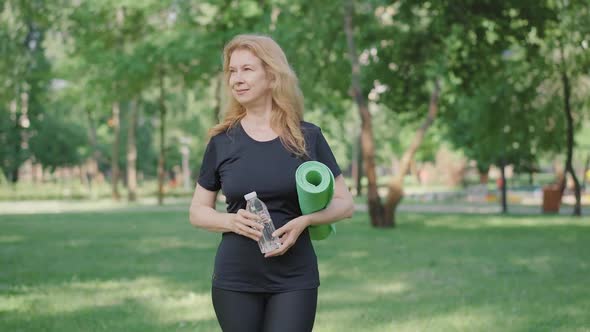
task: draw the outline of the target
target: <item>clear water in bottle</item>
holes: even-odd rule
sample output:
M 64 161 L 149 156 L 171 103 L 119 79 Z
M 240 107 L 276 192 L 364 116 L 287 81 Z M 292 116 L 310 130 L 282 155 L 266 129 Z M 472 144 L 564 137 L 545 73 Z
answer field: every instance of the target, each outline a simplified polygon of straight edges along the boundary
M 265 227 L 262 231 L 262 236 L 258 242 L 260 249 L 263 254 L 274 250 L 280 248 L 280 243 L 278 238 L 271 235 L 275 230 L 275 228 L 267 208 L 265 204 L 258 198 L 256 192 L 252 192 L 244 196 L 247 202 L 246 210 L 259 216 L 260 220 L 259 222 Z

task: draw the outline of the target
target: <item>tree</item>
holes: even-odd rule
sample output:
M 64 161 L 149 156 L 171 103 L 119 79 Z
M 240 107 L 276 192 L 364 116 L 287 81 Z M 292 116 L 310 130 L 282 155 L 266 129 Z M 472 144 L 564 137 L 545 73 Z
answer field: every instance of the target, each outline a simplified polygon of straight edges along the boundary
M 561 136 L 565 129 L 565 124 L 560 117 L 555 116 L 558 106 L 554 98 L 547 98 L 538 92 L 547 89 L 543 86 L 547 73 L 539 59 L 528 59 L 523 48 L 516 46 L 505 52 L 502 60 L 490 72 L 472 77 L 477 86 L 468 94 L 458 96 L 453 102 L 449 101 L 445 107 L 456 111 L 453 118 L 445 122 L 446 137 L 471 160 L 475 160 L 479 167 L 485 168 L 489 165 L 497 165 L 501 171 L 502 212 L 507 212 L 506 194 L 507 184 L 503 169 L 512 163 L 517 170 L 535 169 L 541 155 L 558 151 L 560 144 L 553 138 Z
M 367 63 L 362 75 L 364 88 L 356 89 L 358 94 L 377 89 L 388 92 L 379 94 L 376 99 L 381 104 L 398 113 L 406 113 L 416 121 L 426 113 L 423 123 L 417 131 L 413 142 L 405 153 L 398 174 L 389 184 L 389 191 L 384 208 L 373 184 L 369 186 L 369 209 L 373 224 L 377 226 L 390 227 L 395 225 L 395 210 L 401 199 L 403 191 L 402 180 L 417 149 L 443 102 L 474 89 L 478 82 L 473 80 L 478 72 L 488 73 L 501 58 L 503 51 L 516 40 L 522 40 L 533 31 L 542 32 L 546 21 L 552 13 L 544 2 L 533 6 L 515 1 L 480 5 L 468 0 L 459 2 L 445 2 L 399 1 L 393 4 L 382 4 L 376 1 L 374 7 L 364 3 L 358 7 L 364 8 L 365 15 L 377 16 L 377 24 L 362 25 L 365 31 L 359 34 L 359 44 Z M 457 112 L 444 107 L 445 118 L 452 122 Z M 365 156 L 370 157 L 373 152 L 366 152 Z M 425 100 L 430 100 L 427 108 Z M 359 108 L 365 107 L 359 102 Z M 369 183 L 376 181 L 369 179 Z M 351 27 L 349 35 L 353 32 Z
M 84 129 L 74 122 L 70 120 L 64 121 L 58 117 L 50 116 L 56 113 L 54 111 L 44 122 L 42 127 L 30 138 L 30 148 L 32 153 L 35 157 L 36 161 L 42 164 L 44 168 L 48 168 L 52 171 L 59 167 L 74 166 L 80 164 L 85 156 L 84 149 L 86 143 L 86 139 Z
M 555 70 L 560 79 L 562 88 L 563 112 L 567 123 L 566 141 L 566 148 L 565 173 L 560 185 L 562 194 L 566 186 L 567 172 L 572 177 L 574 184 L 575 205 L 573 214 L 581 217 L 581 188 L 573 166 L 573 157 L 575 144 L 574 139 L 576 129 L 575 120 L 582 118 L 582 112 L 575 109 L 582 107 L 581 102 L 576 105 L 572 105 L 576 97 L 575 90 L 580 77 L 584 74 L 588 74 L 584 67 L 588 60 L 587 51 L 584 47 L 584 43 L 590 38 L 589 28 L 579 28 L 586 25 L 581 22 L 587 22 L 590 18 L 587 5 L 581 3 L 582 2 L 556 1 L 551 1 L 558 15 L 558 22 L 552 26 L 550 37 L 547 41 L 547 50 L 549 59 L 553 60 Z M 577 65 L 578 61 L 583 65 Z
M 121 60 L 120 55 L 124 54 L 126 11 L 123 6 L 114 7 L 110 2 L 98 3 L 84 2 L 73 7 L 67 18 L 69 22 L 69 34 L 74 45 L 71 51 L 71 56 L 79 57 L 87 72 L 82 77 L 90 86 L 103 92 L 104 99 L 103 104 L 110 105 L 111 115 L 108 126 L 112 128 L 114 138 L 110 154 L 111 160 L 111 176 L 112 196 L 114 200 L 120 200 L 118 185 L 120 174 L 119 164 L 120 134 L 120 124 L 121 100 L 125 93 L 125 84 L 122 79 L 123 73 L 117 71 Z M 79 77 L 67 77 L 74 82 L 79 81 Z
M 51 13 L 48 5 L 41 1 L 5 1 L 0 4 L 0 39 L 2 39 L 2 53 L 0 57 L 0 76 L 3 86 L 0 90 L 0 126 L 2 130 L 0 134 L 0 166 L 11 182 L 16 183 L 18 179 L 18 169 L 23 162 L 31 156 L 28 147 L 30 137 L 41 125 L 44 109 L 44 102 L 48 88 L 50 67 L 44 51 L 43 44 L 47 28 L 50 23 L 51 15 L 44 16 L 39 13 L 46 11 Z

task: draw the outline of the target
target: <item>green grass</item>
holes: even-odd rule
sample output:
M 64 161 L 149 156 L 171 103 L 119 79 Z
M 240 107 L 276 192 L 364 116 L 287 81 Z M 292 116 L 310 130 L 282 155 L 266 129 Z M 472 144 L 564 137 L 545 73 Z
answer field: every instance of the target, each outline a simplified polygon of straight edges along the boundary
M 340 223 L 335 237 L 315 244 L 320 266 L 321 282 L 316 331 L 590 331 L 590 218 L 574 219 L 567 217 L 503 217 L 497 216 L 400 214 L 396 230 L 376 230 L 368 226 L 367 214 L 357 214 L 353 220 Z M 0 215 L 0 331 L 219 331 L 210 300 L 210 275 L 219 235 L 191 228 L 186 211 L 134 210 L 127 211 L 21 215 Z

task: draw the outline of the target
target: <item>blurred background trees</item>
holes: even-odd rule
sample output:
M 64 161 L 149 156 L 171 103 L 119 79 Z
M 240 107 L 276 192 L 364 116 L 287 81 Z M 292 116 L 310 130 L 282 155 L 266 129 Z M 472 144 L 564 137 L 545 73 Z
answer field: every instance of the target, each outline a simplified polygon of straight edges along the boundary
M 442 187 L 462 189 L 480 183 L 498 191 L 498 202 L 508 209 L 507 185 L 521 174 L 528 176 L 522 184 L 540 187 L 553 182 L 572 192 L 578 215 L 590 157 L 588 114 L 590 106 L 590 8 L 585 1 L 550 0 L 538 1 L 376 1 L 228 1 L 154 1 L 6 0 L 0 2 L 0 166 L 4 185 L 12 197 L 35 198 L 35 191 L 19 196 L 28 186 L 54 182 L 79 184 L 78 198 L 112 197 L 117 200 L 125 193 L 128 201 L 155 195 L 162 204 L 166 195 L 191 196 L 209 130 L 220 118 L 226 95 L 220 73 L 222 46 L 237 33 L 269 34 L 281 44 L 299 78 L 306 100 L 306 120 L 322 126 L 353 192 L 366 200 L 374 227 L 394 227 L 396 208 L 409 189 Z

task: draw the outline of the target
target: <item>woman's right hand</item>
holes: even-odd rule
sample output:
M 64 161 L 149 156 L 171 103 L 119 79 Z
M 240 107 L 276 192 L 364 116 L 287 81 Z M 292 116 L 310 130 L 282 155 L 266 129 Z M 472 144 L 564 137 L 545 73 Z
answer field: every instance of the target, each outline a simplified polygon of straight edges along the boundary
M 262 235 L 261 232 L 264 226 L 257 222 L 261 219 L 257 215 L 247 211 L 244 209 L 239 209 L 236 214 L 230 213 L 229 223 L 229 227 L 230 231 L 240 235 L 248 237 L 257 242 L 258 242 Z

